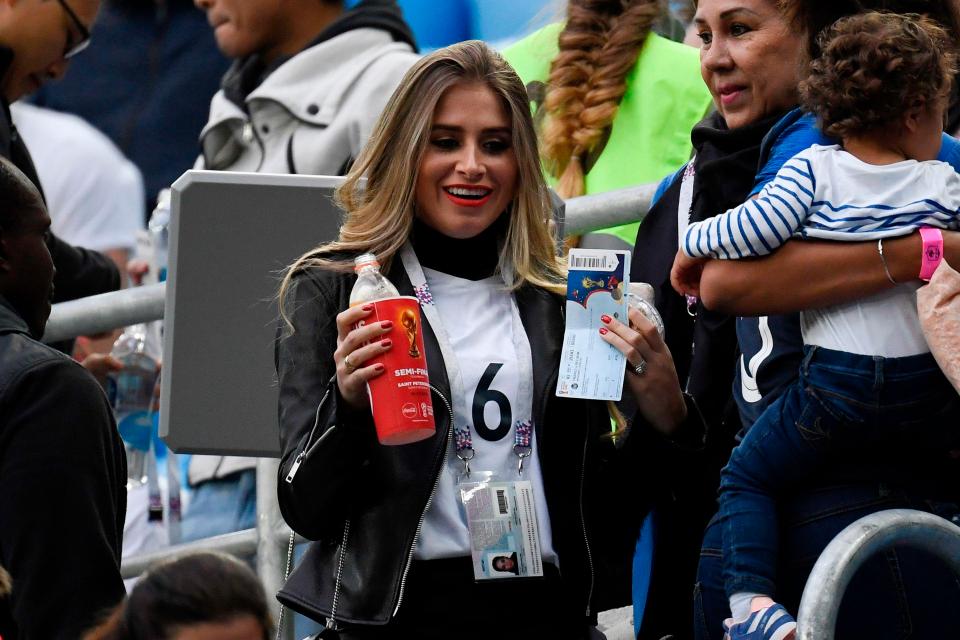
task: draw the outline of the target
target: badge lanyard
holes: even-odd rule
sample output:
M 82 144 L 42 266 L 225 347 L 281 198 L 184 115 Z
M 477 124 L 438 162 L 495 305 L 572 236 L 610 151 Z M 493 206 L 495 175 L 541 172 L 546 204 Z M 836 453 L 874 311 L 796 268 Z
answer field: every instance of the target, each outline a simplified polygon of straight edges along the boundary
M 678 226 L 678 247 L 682 247 L 685 234 L 689 225 L 692 207 L 693 191 L 696 170 L 694 165 L 696 156 L 695 154 L 683 169 L 677 210 Z M 696 316 L 696 306 L 698 299 L 694 296 L 686 295 L 687 311 L 690 316 Z
M 466 391 L 458 361 L 433 300 L 427 281 L 415 252 L 408 241 L 401 250 L 401 260 L 413 287 L 415 295 L 437 338 L 455 402 L 466 403 Z M 512 341 L 519 369 L 518 404 L 518 415 L 529 417 L 514 421 L 514 452 L 518 459 L 518 475 L 522 475 L 524 460 L 532 454 L 533 425 L 531 416 L 533 403 L 532 390 L 532 362 L 531 349 L 514 299 L 511 305 L 513 337 Z M 454 444 L 457 457 L 464 465 L 464 475 L 470 476 L 470 461 L 474 456 L 471 426 L 458 426 L 454 424 Z M 505 283 L 507 274 L 502 274 Z

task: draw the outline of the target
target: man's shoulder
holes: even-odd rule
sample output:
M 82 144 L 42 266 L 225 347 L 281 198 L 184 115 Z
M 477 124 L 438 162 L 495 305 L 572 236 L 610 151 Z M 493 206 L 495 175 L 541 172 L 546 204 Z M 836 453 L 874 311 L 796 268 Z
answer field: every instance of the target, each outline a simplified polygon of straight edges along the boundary
M 327 127 L 342 111 L 348 99 L 355 98 L 354 103 L 362 111 L 368 110 L 370 100 L 384 104 L 395 87 L 418 57 L 409 44 L 395 41 L 384 31 L 373 28 L 359 28 L 342 34 L 308 48 L 289 59 L 266 78 L 247 98 L 249 104 L 262 100 L 278 102 L 303 123 Z
M 78 363 L 62 353 L 21 333 L 0 335 L 0 403 L 21 399 L 26 400 L 22 393 L 23 388 L 32 380 L 41 378 L 47 383 L 54 381 L 64 385 L 75 386 L 88 392 L 95 387 L 100 388 L 94 378 Z
M 76 364 L 64 354 L 20 332 L 12 332 L 0 336 L 0 380 L 10 374 L 46 365 L 69 364 Z
M 372 66 L 403 65 L 410 66 L 419 57 L 408 43 L 394 41 L 388 32 L 379 29 L 367 27 L 348 31 L 304 50 L 292 57 L 266 79 L 264 86 L 275 82 L 284 84 L 304 78 L 331 83 L 343 82 L 345 78 L 360 76 Z

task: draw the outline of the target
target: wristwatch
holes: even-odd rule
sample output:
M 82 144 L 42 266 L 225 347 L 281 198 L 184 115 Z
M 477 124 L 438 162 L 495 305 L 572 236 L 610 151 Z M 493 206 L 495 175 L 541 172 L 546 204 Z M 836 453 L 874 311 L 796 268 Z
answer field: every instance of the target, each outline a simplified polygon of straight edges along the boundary
M 923 227 L 919 229 L 923 243 L 922 247 L 921 266 L 919 278 L 925 281 L 929 281 L 942 260 L 943 252 L 943 239 L 941 229 L 932 227 Z

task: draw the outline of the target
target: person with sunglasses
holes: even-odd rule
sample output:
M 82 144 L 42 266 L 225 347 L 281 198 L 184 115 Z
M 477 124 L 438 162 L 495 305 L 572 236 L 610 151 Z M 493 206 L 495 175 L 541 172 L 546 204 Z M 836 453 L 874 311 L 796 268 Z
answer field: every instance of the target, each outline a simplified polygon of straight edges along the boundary
M 0 156 L 12 161 L 42 193 L 42 187 L 26 144 L 12 123 L 9 104 L 35 91 L 45 82 L 62 77 L 68 68 L 70 59 L 85 49 L 90 44 L 90 28 L 99 10 L 100 0 L 20 0 L 16 2 L 0 1 Z M 119 271 L 109 258 L 97 252 L 73 246 L 51 234 L 48 244 L 56 269 L 54 302 L 69 300 L 114 290 L 120 287 Z

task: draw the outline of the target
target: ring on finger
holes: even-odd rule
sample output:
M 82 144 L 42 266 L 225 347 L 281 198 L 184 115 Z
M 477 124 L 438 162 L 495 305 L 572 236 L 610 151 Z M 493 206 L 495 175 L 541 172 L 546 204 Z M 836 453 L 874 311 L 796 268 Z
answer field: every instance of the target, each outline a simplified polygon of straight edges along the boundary
M 344 365 L 347 367 L 348 371 L 352 373 L 356 368 L 356 367 L 350 360 L 350 355 L 347 355 L 344 359 Z
M 628 362 L 628 370 L 632 372 L 635 376 L 643 376 L 646 372 L 648 365 L 646 361 L 641 358 L 639 362 L 635 365 Z

